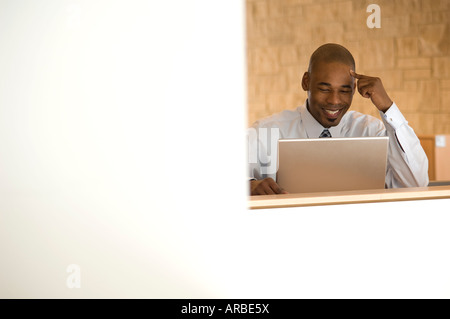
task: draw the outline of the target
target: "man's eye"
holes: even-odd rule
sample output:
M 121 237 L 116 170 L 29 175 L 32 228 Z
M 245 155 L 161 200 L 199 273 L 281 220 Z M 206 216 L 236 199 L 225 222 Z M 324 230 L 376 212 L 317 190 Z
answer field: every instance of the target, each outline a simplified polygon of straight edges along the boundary
M 348 90 L 344 91 L 340 91 L 342 92 L 340 93 L 347 94 L 351 93 L 351 91 L 346 91 Z
M 319 88 L 319 91 L 324 92 L 328 92 L 331 90 L 323 88 Z

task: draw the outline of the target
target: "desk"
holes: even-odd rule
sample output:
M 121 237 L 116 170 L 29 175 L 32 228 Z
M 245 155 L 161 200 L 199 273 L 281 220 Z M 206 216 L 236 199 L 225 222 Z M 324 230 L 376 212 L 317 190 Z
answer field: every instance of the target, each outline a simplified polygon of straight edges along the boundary
M 347 204 L 358 203 L 368 203 L 394 201 L 414 200 L 433 199 L 450 198 L 450 185 L 437 186 L 414 188 L 407 188 L 387 189 L 375 190 L 353 191 L 328 192 L 320 193 L 304 193 L 290 194 L 270 195 L 250 196 L 248 203 L 250 209 L 279 208 L 288 207 Z

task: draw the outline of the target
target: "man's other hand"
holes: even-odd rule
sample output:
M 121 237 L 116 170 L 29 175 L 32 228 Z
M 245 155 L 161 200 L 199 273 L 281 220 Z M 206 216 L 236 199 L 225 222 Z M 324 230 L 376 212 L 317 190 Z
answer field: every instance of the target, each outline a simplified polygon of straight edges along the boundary
M 372 102 L 380 111 L 385 112 L 389 109 L 393 102 L 389 97 L 382 83 L 380 78 L 363 75 L 355 73 L 352 69 L 350 73 L 353 78 L 357 79 L 357 89 L 360 94 L 365 98 L 370 98 Z
M 280 187 L 273 179 L 269 177 L 262 180 L 254 180 L 250 181 L 250 194 L 253 195 L 261 195 L 282 194 L 288 194 L 288 192 L 287 192 Z

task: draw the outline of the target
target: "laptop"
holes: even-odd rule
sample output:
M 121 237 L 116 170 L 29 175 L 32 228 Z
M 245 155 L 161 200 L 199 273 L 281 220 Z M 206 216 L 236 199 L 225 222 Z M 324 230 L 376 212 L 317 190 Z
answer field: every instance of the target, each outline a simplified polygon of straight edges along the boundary
M 279 139 L 278 144 L 278 160 L 277 183 L 284 189 L 290 193 L 326 192 L 355 190 L 384 189 L 387 160 L 388 145 L 389 137 L 358 137 L 356 138 L 326 138 L 304 139 Z

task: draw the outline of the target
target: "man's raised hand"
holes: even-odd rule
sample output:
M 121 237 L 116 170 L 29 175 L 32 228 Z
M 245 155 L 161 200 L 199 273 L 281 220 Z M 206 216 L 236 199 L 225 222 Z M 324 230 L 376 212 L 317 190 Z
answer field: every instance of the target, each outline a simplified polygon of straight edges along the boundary
M 370 98 L 372 102 L 380 111 L 385 112 L 389 109 L 393 102 L 389 97 L 384 87 L 380 78 L 376 77 L 372 77 L 364 75 L 358 74 L 352 70 L 350 70 L 350 75 L 357 80 L 357 89 L 360 94 L 365 98 Z

